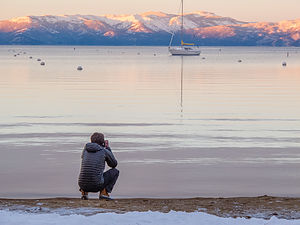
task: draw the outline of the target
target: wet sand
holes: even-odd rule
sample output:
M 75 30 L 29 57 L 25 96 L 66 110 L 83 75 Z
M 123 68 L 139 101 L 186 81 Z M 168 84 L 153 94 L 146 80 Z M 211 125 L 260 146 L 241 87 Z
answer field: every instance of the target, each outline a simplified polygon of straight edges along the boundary
M 0 199 L 0 210 L 20 210 L 25 212 L 40 213 L 49 213 L 53 212 L 67 214 L 77 214 L 92 215 L 98 213 L 111 212 L 122 213 L 134 211 L 144 212 L 145 211 L 157 211 L 166 213 L 170 211 L 202 212 L 223 217 L 231 217 L 258 218 L 269 219 L 274 216 L 284 219 L 300 219 L 300 198 L 271 197 L 269 196 L 261 196 L 259 197 L 218 198 L 200 198 L 178 199 L 149 199 L 145 198 L 129 199 L 116 199 L 111 201 L 92 199 L 86 201 L 73 198 L 30 199 Z

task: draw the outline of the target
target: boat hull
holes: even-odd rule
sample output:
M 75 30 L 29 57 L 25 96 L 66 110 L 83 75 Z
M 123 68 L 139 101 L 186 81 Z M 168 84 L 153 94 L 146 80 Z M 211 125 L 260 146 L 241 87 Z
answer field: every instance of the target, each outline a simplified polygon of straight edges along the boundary
M 195 49 L 189 48 L 190 49 L 182 48 L 169 48 L 169 52 L 174 56 L 199 56 L 201 52 L 199 49 Z

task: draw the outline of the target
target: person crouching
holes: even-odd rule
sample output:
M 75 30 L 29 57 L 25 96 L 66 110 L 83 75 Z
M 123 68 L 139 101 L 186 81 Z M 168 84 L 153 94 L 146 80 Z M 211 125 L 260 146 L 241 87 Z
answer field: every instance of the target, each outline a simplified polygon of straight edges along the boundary
M 107 140 L 104 139 L 104 134 L 95 132 L 91 137 L 91 143 L 86 144 L 82 153 L 81 158 L 82 159 L 80 172 L 78 182 L 82 195 L 81 199 L 86 200 L 88 199 L 88 192 L 100 192 L 99 199 L 111 199 L 108 193 L 111 193 L 119 175 L 119 171 L 116 167 L 118 163 L 113 154 Z M 108 171 L 104 172 L 105 166 L 105 161 L 109 167 L 112 167 Z

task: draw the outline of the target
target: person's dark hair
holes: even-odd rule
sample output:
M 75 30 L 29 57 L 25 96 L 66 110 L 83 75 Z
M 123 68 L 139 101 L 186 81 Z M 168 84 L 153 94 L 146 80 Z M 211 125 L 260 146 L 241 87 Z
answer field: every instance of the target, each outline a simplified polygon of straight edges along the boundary
M 92 143 L 96 143 L 102 146 L 103 146 L 105 145 L 104 136 L 102 133 L 94 132 L 96 133 L 93 133 L 91 137 L 91 141 Z

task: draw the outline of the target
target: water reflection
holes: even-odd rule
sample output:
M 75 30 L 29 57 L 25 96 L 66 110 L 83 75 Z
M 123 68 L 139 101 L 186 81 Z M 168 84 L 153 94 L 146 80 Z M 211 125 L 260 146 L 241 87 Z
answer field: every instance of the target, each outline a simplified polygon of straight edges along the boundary
M 299 164 L 300 108 L 299 69 L 300 55 L 291 48 L 287 67 L 283 68 L 281 63 L 288 50 L 280 48 L 223 48 L 220 55 L 217 48 L 204 48 L 205 61 L 198 57 L 169 57 L 165 48 L 109 47 L 76 47 L 76 51 L 71 47 L 19 47 L 35 58 L 47 59 L 47 66 L 42 68 L 35 60 L 31 60 L 26 56 L 13 57 L 3 45 L 0 49 L 0 103 L 1 107 L 0 114 L 0 197 L 19 195 L 26 196 L 77 195 L 76 179 L 80 162 L 80 153 L 85 142 L 89 141 L 89 135 L 96 130 L 103 131 L 111 141 L 112 146 L 119 160 L 122 173 L 116 194 L 120 196 L 164 196 L 178 195 L 185 196 L 229 195 L 233 193 L 241 195 L 260 195 L 268 193 L 281 194 L 300 194 L 297 188 L 300 184 Z M 81 64 L 85 69 L 79 73 L 75 68 Z M 243 59 L 243 63 L 236 63 L 239 58 Z M 153 191 L 153 184 L 160 187 Z M 259 183 L 259 187 L 252 186 Z M 269 179 L 275 176 L 276 180 Z M 55 187 L 58 182 L 61 186 Z
M 183 74 L 184 69 L 183 66 L 183 56 L 181 56 L 181 87 L 180 85 L 181 89 L 181 97 L 180 101 L 181 111 L 181 117 L 183 117 L 183 77 L 184 79 Z

